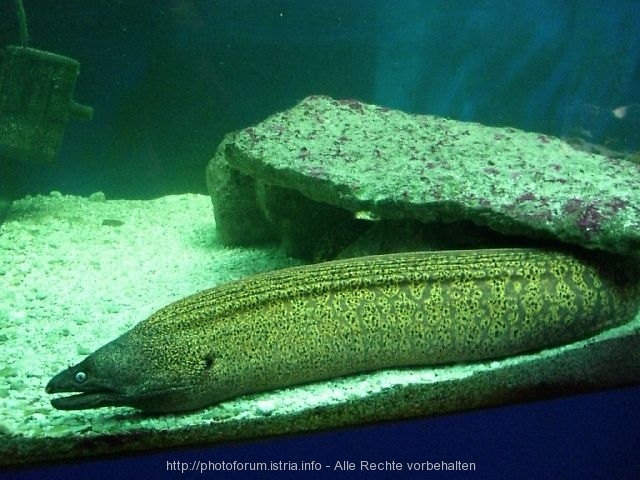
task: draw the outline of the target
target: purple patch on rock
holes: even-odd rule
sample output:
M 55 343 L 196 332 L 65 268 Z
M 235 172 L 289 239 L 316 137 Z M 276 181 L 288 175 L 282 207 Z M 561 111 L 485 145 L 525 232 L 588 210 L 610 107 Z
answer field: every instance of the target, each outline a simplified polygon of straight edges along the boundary
M 531 201 L 536 199 L 536 197 L 534 193 L 532 192 L 526 192 L 518 197 L 517 200 L 517 201 L 521 202 L 526 201 Z
M 314 178 L 322 179 L 326 178 L 326 174 L 323 168 L 321 167 L 315 166 L 311 166 L 307 171 L 308 175 Z
M 364 111 L 364 105 L 360 102 L 358 100 L 352 99 L 344 99 L 336 101 L 340 105 L 345 105 L 352 109 L 361 113 Z
M 628 205 L 628 201 L 625 200 L 618 197 L 613 197 L 609 203 L 608 201 L 608 205 L 611 210 L 614 214 L 618 212 L 619 210 L 623 209 Z
M 581 199 L 575 198 L 568 200 L 564 207 L 563 208 L 564 213 L 569 214 L 573 214 L 577 212 L 577 211 L 581 209 L 583 203 Z
M 540 204 L 544 206 L 548 206 L 549 204 L 549 197 L 543 196 L 541 196 L 538 200 Z
M 247 135 L 249 136 L 252 141 L 255 141 L 257 138 L 257 136 L 253 127 L 249 127 L 244 130 Z
M 579 216 L 578 221 L 578 226 L 585 236 L 589 236 L 590 234 L 595 233 L 599 231 L 601 226 L 602 216 L 600 212 L 596 206 L 590 203 L 584 210 L 584 212 Z

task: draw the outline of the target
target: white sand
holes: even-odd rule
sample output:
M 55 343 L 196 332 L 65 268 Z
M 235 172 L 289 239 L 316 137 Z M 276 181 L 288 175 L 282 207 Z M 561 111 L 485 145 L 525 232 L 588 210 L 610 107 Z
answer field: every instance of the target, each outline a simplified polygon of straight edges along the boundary
M 198 195 L 169 196 L 149 201 L 105 201 L 103 194 L 94 194 L 90 199 L 63 195 L 54 191 L 50 197 L 37 196 L 16 201 L 0 230 L 0 387 L 0 432 L 39 435 L 57 423 L 63 424 L 86 412 L 57 412 L 50 405 L 44 387 L 49 378 L 70 364 L 75 364 L 97 348 L 118 336 L 159 308 L 175 300 L 225 281 L 296 263 L 273 249 L 228 249 L 217 242 L 210 198 Z M 104 219 L 125 222 L 120 226 L 102 225 Z

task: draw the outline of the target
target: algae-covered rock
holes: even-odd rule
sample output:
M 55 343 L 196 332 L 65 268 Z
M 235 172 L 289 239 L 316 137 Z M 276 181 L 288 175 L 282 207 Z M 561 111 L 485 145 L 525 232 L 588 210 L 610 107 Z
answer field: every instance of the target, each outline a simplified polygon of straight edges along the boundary
M 365 211 L 379 219 L 414 219 L 422 222 L 466 220 L 504 234 L 518 234 L 536 238 L 548 238 L 624 254 L 638 254 L 640 248 L 640 165 L 622 160 L 577 150 L 561 140 L 545 135 L 452 120 L 429 115 L 414 115 L 352 100 L 338 100 L 313 95 L 287 111 L 273 115 L 261 123 L 236 133 L 224 144 L 218 161 L 254 181 L 293 190 L 312 200 L 353 212 Z M 218 221 L 218 228 L 223 230 L 230 227 Z

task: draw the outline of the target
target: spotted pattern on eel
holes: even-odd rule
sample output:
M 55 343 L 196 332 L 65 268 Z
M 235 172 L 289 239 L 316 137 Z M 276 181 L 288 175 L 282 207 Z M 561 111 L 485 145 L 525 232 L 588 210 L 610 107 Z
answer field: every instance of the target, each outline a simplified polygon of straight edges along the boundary
M 609 327 L 630 321 L 640 308 L 639 266 L 631 261 L 589 252 L 574 254 L 538 249 L 502 249 L 405 253 L 357 258 L 267 272 L 206 290 L 166 306 L 129 331 L 51 379 L 45 390 L 49 393 L 81 392 L 51 400 L 54 407 L 65 410 L 128 405 L 149 412 L 175 412 L 203 408 L 241 395 L 381 369 L 449 364 L 502 358 L 583 339 Z

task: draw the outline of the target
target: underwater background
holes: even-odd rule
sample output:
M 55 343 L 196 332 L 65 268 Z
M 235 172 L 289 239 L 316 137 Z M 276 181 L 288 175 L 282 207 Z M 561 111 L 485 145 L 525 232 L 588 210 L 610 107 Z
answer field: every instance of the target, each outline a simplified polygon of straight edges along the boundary
M 58 3 L 28 2 L 26 6 L 31 46 L 79 59 L 81 66 L 75 93 L 75 100 L 94 107 L 93 121 L 69 123 L 58 165 L 29 172 L 26 193 L 57 191 L 87 195 L 100 189 L 110 198 L 146 198 L 184 191 L 205 193 L 203 170 L 224 134 L 258 122 L 277 111 L 285 110 L 312 93 L 339 98 L 352 98 L 414 113 L 426 113 L 498 126 L 506 126 L 564 137 L 577 137 L 618 150 L 634 150 L 640 146 L 640 69 L 638 65 L 640 10 L 635 0 L 596 1 L 433 1 L 405 0 L 397 4 L 375 0 L 279 1 L 219 1 L 173 0 L 152 1 L 70 0 Z M 0 45 L 18 42 L 18 28 L 12 1 L 0 3 Z M 611 112 L 625 106 L 622 119 Z
M 383 1 L 348 0 L 214 1 L 203 0 L 26 2 L 31 46 L 76 58 L 82 64 L 74 98 L 95 108 L 92 122 L 69 122 L 57 164 L 26 166 L 19 196 L 57 191 L 80 196 L 103 190 L 107 198 L 147 199 L 177 193 L 205 193 L 204 168 L 225 133 L 252 125 L 312 94 L 356 99 L 414 113 L 427 113 L 463 120 L 536 131 L 631 155 L 640 149 L 640 2 L 631 0 L 597 1 Z M 548 478 L 571 475 L 577 478 L 637 478 L 640 474 L 640 387 L 435 418 L 216 447 L 176 451 L 9 473 L 17 478 L 27 475 L 88 475 L 97 478 L 122 478 L 136 472 L 163 475 L 167 461 L 214 460 L 257 461 L 315 459 L 329 465 L 341 460 L 475 461 L 478 469 L 470 478 Z M 0 46 L 17 43 L 18 33 L 13 1 L 0 2 Z

